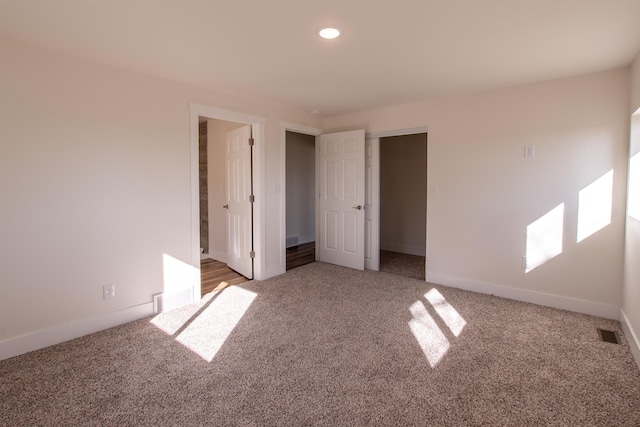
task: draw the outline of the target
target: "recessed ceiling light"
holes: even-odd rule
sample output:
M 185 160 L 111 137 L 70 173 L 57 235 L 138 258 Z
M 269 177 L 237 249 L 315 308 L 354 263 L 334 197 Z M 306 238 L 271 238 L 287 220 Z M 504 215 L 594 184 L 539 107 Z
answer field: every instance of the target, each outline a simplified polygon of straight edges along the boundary
M 327 27 L 320 29 L 318 32 L 319 36 L 325 39 L 334 39 L 341 35 L 339 34 L 341 33 L 339 29 L 331 27 Z

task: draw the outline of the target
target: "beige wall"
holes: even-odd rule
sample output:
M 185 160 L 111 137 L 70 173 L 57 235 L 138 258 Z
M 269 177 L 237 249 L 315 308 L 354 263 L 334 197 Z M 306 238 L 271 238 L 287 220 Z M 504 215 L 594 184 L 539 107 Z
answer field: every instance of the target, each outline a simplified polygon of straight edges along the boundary
M 382 138 L 380 142 L 380 249 L 409 254 L 424 256 L 426 247 L 427 150 L 427 138 L 425 133 L 410 135 Z
M 629 191 L 628 195 L 629 209 L 626 219 L 624 284 L 622 308 L 623 318 L 627 323 L 633 335 L 635 335 L 636 344 L 640 346 L 640 217 L 635 210 L 640 198 L 640 170 L 636 167 L 629 170 Z M 640 153 L 640 116 L 640 55 L 632 65 L 631 78 L 631 109 L 632 117 L 629 150 L 629 160 Z M 640 365 L 640 354 L 636 354 L 636 359 Z M 637 158 L 631 165 L 637 164 Z
M 315 136 L 302 134 L 287 131 L 286 136 L 286 236 L 299 236 L 299 244 L 315 241 L 315 207 Z
M 9 340 L 43 330 L 87 323 L 108 314 L 151 303 L 152 295 L 163 291 L 163 254 L 188 264 L 199 254 L 192 254 L 190 125 L 189 102 L 260 116 L 266 119 L 265 174 L 264 178 L 267 252 L 274 256 L 281 250 L 280 209 L 280 121 L 319 128 L 319 118 L 279 105 L 216 93 L 204 89 L 116 69 L 29 47 L 0 39 L 1 72 L 0 76 L 0 340 L 5 347 Z M 102 300 L 102 285 L 115 283 L 116 299 Z M 274 261 L 266 254 L 268 265 Z
M 320 128 L 320 119 L 308 113 L 254 99 L 235 97 L 84 61 L 0 39 L 0 201 L 0 350 L 11 340 L 71 324 L 91 323 L 102 316 L 150 304 L 152 295 L 163 291 L 163 255 L 187 264 L 198 255 L 191 253 L 191 172 L 189 102 L 201 104 L 266 118 L 263 178 L 265 205 L 266 277 L 283 270 L 282 190 L 284 185 L 280 149 L 280 122 Z M 629 131 L 629 71 L 625 69 L 484 93 L 462 96 L 326 118 L 323 127 L 328 131 L 363 127 L 369 132 L 429 126 L 428 182 L 439 187 L 439 195 L 429 197 L 427 254 L 430 278 L 478 289 L 485 283 L 509 289 L 562 296 L 606 309 L 622 304 L 623 247 Z M 522 268 L 527 226 L 561 202 L 565 204 L 563 253 L 528 273 Z M 577 244 L 578 191 L 610 170 L 614 171 L 612 224 Z M 639 303 L 632 294 L 636 281 L 630 278 L 625 289 L 625 309 L 637 313 Z M 637 61 L 633 71 L 633 106 L 640 105 Z M 116 299 L 102 300 L 102 285 L 115 283 Z M 535 159 L 523 159 L 523 145 L 535 145 Z M 635 313 L 632 323 L 637 330 L 640 322 Z
M 482 93 L 432 100 L 419 103 L 326 118 L 323 125 L 327 131 L 364 127 L 368 133 L 427 126 L 429 130 L 428 183 L 439 187 L 439 196 L 429 196 L 427 234 L 428 278 L 442 283 L 552 304 L 560 300 L 578 310 L 616 317 L 622 294 L 623 237 L 627 162 L 629 78 L 629 69 L 613 71 Z M 525 254 L 527 227 L 561 203 L 565 206 L 562 253 L 526 274 L 522 259 Z M 581 190 L 610 170 L 614 171 L 612 217 L 611 224 L 577 244 L 578 198 Z M 535 159 L 525 159 L 523 154 L 525 145 L 535 145 Z

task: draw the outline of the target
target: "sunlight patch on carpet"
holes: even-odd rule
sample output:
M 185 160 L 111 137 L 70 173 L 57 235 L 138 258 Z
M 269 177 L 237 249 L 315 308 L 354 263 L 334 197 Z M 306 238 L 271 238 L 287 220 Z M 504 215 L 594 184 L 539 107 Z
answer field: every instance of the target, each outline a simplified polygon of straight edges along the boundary
M 412 318 L 408 323 L 409 327 L 413 334 L 417 342 L 432 368 L 438 364 L 449 350 L 451 343 L 443 331 L 438 325 L 423 302 L 419 300 L 412 304 L 409 308 Z M 464 319 L 452 305 L 448 303 L 442 294 L 437 289 L 433 288 L 424 295 L 425 298 L 448 328 L 455 338 L 459 337 L 467 323 Z
M 451 306 L 437 289 L 433 288 L 425 295 L 426 300 L 431 304 L 438 314 L 449 328 L 455 337 L 458 337 L 466 325 L 466 322 L 453 306 Z
M 252 303 L 257 294 L 237 286 L 230 286 L 220 291 L 213 293 L 200 304 L 177 309 L 169 313 L 156 316 L 151 323 L 175 338 L 181 344 L 208 362 L 212 361 Z
M 416 301 L 409 309 L 413 317 L 408 323 L 411 330 L 414 336 L 432 368 L 436 366 L 444 356 L 450 347 L 449 341 L 440 329 L 435 321 L 429 313 L 422 301 Z

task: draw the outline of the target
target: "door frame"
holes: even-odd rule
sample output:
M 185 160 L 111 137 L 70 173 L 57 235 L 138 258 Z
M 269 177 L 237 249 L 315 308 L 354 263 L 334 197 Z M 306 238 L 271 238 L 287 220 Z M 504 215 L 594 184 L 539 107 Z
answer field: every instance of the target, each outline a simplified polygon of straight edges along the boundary
M 380 138 L 369 138 L 365 133 L 365 269 L 379 271 L 380 259 Z M 367 221 L 371 222 L 368 229 L 367 226 Z M 369 259 L 366 255 L 369 249 Z
M 394 130 L 365 133 L 365 141 L 371 139 L 378 139 L 378 151 L 374 151 L 373 160 L 377 166 L 378 174 L 378 183 L 377 188 L 373 187 L 378 194 L 374 194 L 376 201 L 378 212 L 378 231 L 378 253 L 380 249 L 379 246 L 380 224 L 379 218 L 380 200 L 380 187 L 379 183 L 380 159 L 380 138 L 391 137 L 419 134 L 423 133 L 427 135 L 426 149 L 427 153 L 427 162 L 426 166 L 427 172 L 427 189 L 429 189 L 429 165 L 431 157 L 429 154 L 428 131 L 428 126 L 423 126 L 421 127 L 409 128 Z M 429 220 L 429 215 L 428 211 L 429 205 L 428 201 L 429 195 L 429 191 L 427 191 L 427 198 L 425 199 L 426 207 L 426 225 L 425 240 L 426 244 L 425 251 L 425 279 L 426 281 L 428 266 L 428 242 Z
M 281 129 L 280 160 L 281 164 L 279 181 L 281 190 L 280 207 L 281 214 L 279 248 L 280 259 L 277 267 L 269 277 L 286 273 L 286 132 L 291 131 L 308 135 L 317 136 L 326 131 L 317 128 L 285 122 L 280 122 Z M 419 127 L 408 128 L 371 132 L 365 132 L 365 140 L 370 139 L 426 133 L 428 136 L 428 126 L 421 126 Z M 429 154 L 429 144 L 427 138 L 427 187 L 429 184 L 429 165 L 431 157 Z M 377 165 L 379 172 L 379 150 L 374 150 L 372 161 Z M 426 234 L 427 246 L 426 251 L 428 248 L 428 235 L 429 225 L 428 202 L 424 201 L 427 203 L 427 221 Z M 375 196 L 379 206 L 379 185 L 374 189 L 378 192 Z M 316 183 L 318 179 L 317 155 L 316 158 Z M 425 274 L 427 269 L 427 262 L 425 262 Z M 378 236 L 379 234 L 379 221 L 378 219 Z
M 280 256 L 277 267 L 274 267 L 274 275 L 284 274 L 286 271 L 286 184 L 286 132 L 288 131 L 316 137 L 322 133 L 322 129 L 286 122 L 280 122 L 281 133 L 280 154 L 280 160 L 281 164 L 279 180 L 281 184 L 280 199 L 280 231 L 279 248 L 278 252 Z M 316 183 L 318 179 L 317 155 L 315 160 L 316 164 Z M 316 217 L 316 233 L 318 229 L 317 226 L 317 214 Z
M 266 243 L 264 238 L 265 222 L 266 218 L 264 197 L 265 193 L 265 151 L 264 144 L 266 140 L 265 136 L 266 118 L 195 103 L 189 103 L 190 125 L 191 195 L 191 261 L 193 274 L 198 277 L 192 277 L 194 302 L 201 299 L 200 253 L 199 172 L 199 129 L 198 118 L 202 116 L 208 118 L 251 125 L 254 142 L 253 153 L 253 189 L 255 197 L 254 209 L 253 236 L 255 254 L 254 263 L 254 279 L 262 280 L 266 271 L 265 263 Z

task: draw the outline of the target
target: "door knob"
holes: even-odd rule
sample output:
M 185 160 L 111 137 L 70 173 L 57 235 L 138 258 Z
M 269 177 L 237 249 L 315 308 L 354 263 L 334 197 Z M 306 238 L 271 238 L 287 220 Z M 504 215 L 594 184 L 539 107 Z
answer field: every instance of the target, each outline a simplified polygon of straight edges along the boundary
M 359 206 L 354 206 L 353 209 L 362 210 L 363 208 L 363 206 L 361 205 L 357 205 Z
M 229 205 L 227 204 L 223 206 L 224 209 L 228 209 L 229 207 Z

